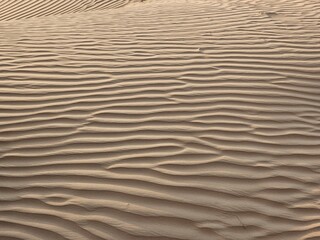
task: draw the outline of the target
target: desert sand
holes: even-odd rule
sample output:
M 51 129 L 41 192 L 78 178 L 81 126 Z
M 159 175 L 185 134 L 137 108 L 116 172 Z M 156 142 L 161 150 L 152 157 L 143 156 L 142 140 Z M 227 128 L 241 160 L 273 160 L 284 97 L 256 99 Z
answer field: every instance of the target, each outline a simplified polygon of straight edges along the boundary
M 290 240 L 320 240 L 320 2 L 316 0 L 150 0 L 143 1 L 110 0 L 0 0 L 0 240 Z

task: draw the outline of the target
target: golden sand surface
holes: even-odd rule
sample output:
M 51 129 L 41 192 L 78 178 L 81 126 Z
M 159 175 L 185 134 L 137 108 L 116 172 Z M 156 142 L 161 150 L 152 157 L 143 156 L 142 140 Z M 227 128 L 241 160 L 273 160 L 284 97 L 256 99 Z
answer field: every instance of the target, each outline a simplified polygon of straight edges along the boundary
M 0 0 L 0 240 L 320 240 L 320 0 L 148 0 L 144 1 L 112 0 Z

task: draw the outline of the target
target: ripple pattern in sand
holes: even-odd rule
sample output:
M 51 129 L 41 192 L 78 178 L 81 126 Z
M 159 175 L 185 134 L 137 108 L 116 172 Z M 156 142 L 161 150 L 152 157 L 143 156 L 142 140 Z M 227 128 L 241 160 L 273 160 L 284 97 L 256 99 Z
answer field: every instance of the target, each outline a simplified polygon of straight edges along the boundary
M 248 1 L 233 0 L 213 1 L 170 1 L 137 2 L 117 10 L 90 12 L 20 21 L 0 22 L 0 147 L 0 240 L 49 240 L 218 240 L 239 239 L 280 240 L 319 239 L 320 219 L 319 201 L 320 165 L 320 35 L 319 28 L 320 4 L 312 0 Z
M 54 15 L 58 15 L 74 13 L 100 10 L 111 9 L 122 7 L 128 4 L 130 0 L 0 0 L 0 21 L 8 21 L 13 20 L 33 18 L 44 17 Z

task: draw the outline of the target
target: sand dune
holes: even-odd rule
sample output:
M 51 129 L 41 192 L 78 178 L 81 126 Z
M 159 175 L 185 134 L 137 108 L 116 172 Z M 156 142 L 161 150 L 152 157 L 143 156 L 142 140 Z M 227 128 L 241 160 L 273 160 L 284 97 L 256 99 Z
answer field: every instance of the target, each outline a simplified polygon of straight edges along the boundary
M 186 239 L 193 240 L 275 240 L 320 239 L 320 161 L 320 2 L 313 0 L 224 0 L 218 1 L 196 0 L 162 0 L 130 3 L 123 1 L 2 0 L 0 4 L 0 118 L 0 240 L 152 240 Z
M 25 19 L 30 18 L 47 16 L 54 15 L 60 15 L 69 13 L 84 12 L 95 10 L 102 10 L 122 7 L 129 3 L 130 0 L 1 0 L 0 2 L 1 6 L 0 11 L 0 21 L 5 21 L 17 19 Z M 133 2 L 136 0 L 132 0 Z

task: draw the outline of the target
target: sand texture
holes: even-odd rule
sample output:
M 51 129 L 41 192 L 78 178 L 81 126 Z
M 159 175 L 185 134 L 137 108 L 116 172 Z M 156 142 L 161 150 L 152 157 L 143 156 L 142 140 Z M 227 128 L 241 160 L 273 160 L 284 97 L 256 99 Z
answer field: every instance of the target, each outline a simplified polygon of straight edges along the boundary
M 320 0 L 148 0 L 144 2 L 120 0 L 91 1 L 79 0 L 0 0 L 0 240 L 320 240 Z

